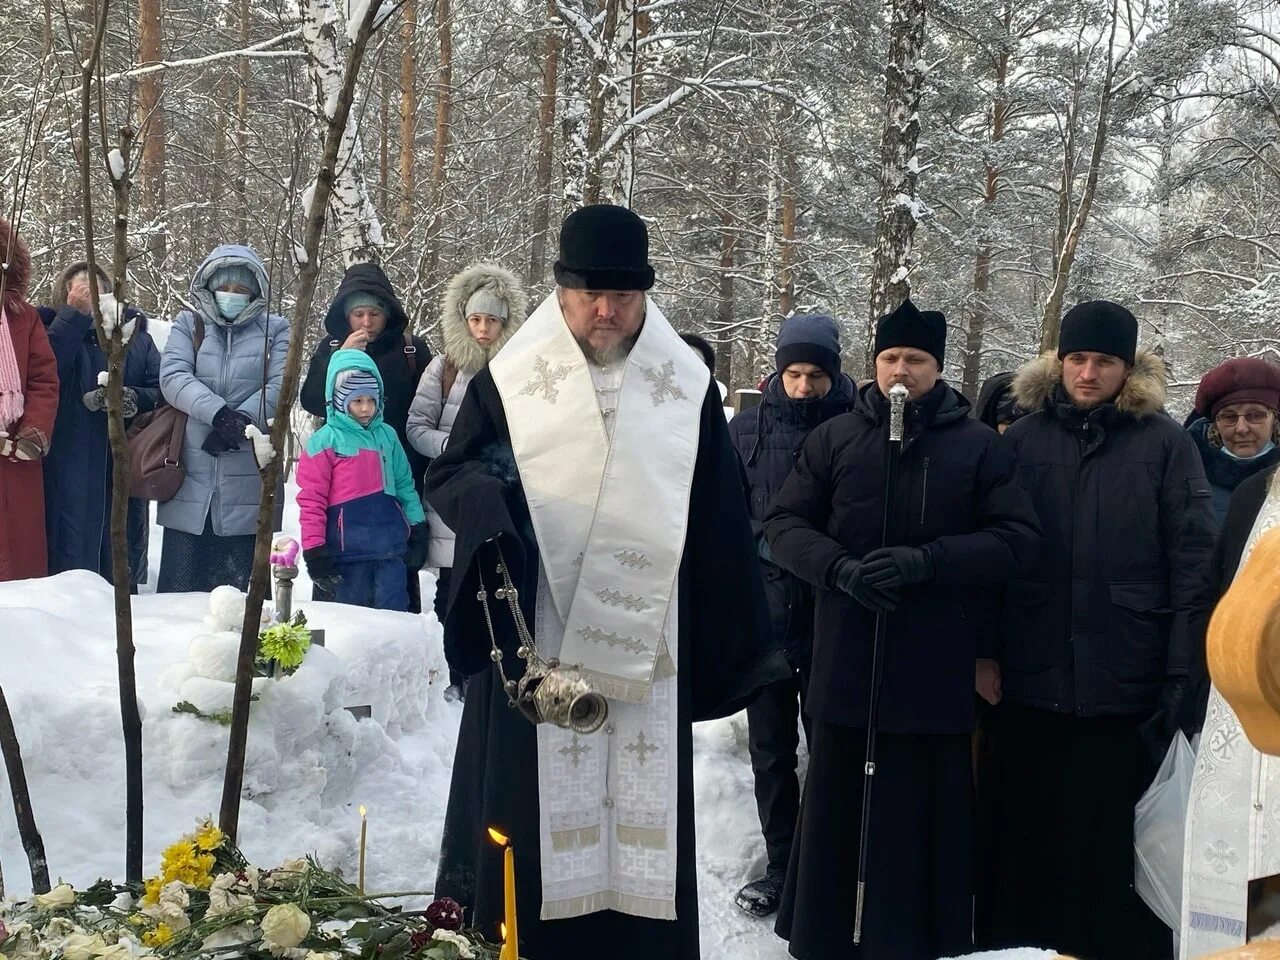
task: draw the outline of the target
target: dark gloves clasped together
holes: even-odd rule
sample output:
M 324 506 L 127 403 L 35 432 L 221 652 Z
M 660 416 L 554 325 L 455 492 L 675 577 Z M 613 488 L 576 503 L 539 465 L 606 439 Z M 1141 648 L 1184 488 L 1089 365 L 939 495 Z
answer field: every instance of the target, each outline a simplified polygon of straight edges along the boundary
M 832 575 L 833 585 L 873 612 L 879 614 L 890 612 L 897 608 L 902 587 L 928 582 L 933 579 L 934 573 L 932 557 L 925 548 L 899 546 L 872 550 L 861 561 L 847 556 L 835 565 Z
M 232 450 L 239 450 L 240 442 L 245 440 L 245 429 L 254 423 L 254 419 L 242 412 L 224 406 L 213 416 L 212 429 L 201 447 L 204 452 L 214 456 Z

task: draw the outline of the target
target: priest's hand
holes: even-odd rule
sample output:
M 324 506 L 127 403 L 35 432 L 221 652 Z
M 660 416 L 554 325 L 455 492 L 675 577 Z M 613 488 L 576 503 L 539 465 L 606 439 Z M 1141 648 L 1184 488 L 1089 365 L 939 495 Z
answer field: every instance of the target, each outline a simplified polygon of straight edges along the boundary
M 876 588 L 896 588 L 929 582 L 934 578 L 932 558 L 925 549 L 905 546 L 896 546 L 871 551 L 862 559 L 862 576 L 867 583 Z
M 420 570 L 425 564 L 428 556 L 429 537 L 427 524 L 424 522 L 411 526 L 406 551 L 404 555 L 404 562 L 407 568 L 414 571 Z
M 864 563 L 849 556 L 837 562 L 833 570 L 832 581 L 834 586 L 854 599 L 868 609 L 877 614 L 888 613 L 896 608 L 899 598 L 899 590 L 895 587 L 872 586 L 863 575 Z
M 308 574 L 314 585 L 318 586 L 326 592 L 332 593 L 337 584 L 341 583 L 343 578 L 336 568 L 326 546 L 319 546 L 302 551 Z
M 975 690 L 986 702 L 994 706 L 999 704 L 1002 698 L 1002 679 L 1000 667 L 996 660 L 988 658 L 978 658 L 976 662 L 975 681 Z

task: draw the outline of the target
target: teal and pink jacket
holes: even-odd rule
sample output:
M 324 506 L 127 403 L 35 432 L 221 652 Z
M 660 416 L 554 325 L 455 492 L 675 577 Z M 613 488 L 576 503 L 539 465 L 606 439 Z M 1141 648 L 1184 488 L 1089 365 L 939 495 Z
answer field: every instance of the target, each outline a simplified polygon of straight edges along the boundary
M 424 510 L 414 488 L 412 474 L 406 454 L 393 430 L 382 422 L 380 402 L 378 414 L 366 429 L 343 412 L 331 408 L 327 424 L 315 433 L 298 463 L 297 479 L 303 550 L 324 547 L 335 561 L 346 562 L 399 558 L 405 554 L 410 527 L 425 522 Z M 340 370 L 353 368 L 377 370 L 361 351 L 340 350 L 331 359 L 327 392 L 332 405 L 333 381 Z

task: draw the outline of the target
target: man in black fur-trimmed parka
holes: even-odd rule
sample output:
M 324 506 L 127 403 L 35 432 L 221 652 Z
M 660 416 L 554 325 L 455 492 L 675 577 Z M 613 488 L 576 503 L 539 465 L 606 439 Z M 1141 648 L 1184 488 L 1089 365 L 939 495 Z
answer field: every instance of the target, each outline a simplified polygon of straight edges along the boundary
M 979 886 L 977 937 L 979 947 L 1039 945 L 1093 960 L 1135 960 L 1168 954 L 1169 934 L 1134 892 L 1134 805 L 1148 785 L 1169 736 L 1208 611 L 1207 575 L 1215 542 L 1211 494 L 1197 451 L 1187 432 L 1163 412 L 1167 373 L 1159 356 L 1137 350 L 1138 322 L 1126 308 L 1107 300 L 1078 304 L 1063 317 L 1058 348 L 1021 369 L 1013 386 L 1018 403 L 1029 412 L 1005 434 L 1017 455 L 1024 485 L 1033 496 L 1046 541 L 1037 561 L 1008 584 L 999 631 L 1003 702 L 992 713 L 990 768 L 983 773 L 984 877 Z

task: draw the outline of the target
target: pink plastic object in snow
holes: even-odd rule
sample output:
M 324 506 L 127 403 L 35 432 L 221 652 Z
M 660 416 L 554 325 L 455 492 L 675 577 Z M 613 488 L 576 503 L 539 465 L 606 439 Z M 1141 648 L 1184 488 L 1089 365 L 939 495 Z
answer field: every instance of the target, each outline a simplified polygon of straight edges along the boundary
M 300 549 L 299 543 L 292 537 L 282 534 L 277 536 L 273 539 L 270 557 L 270 563 L 274 566 L 296 568 Z

